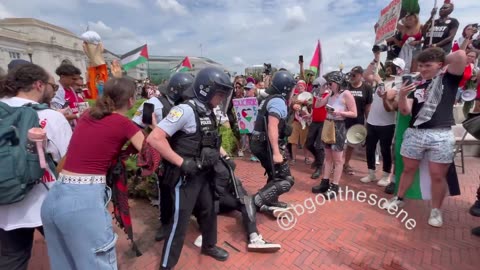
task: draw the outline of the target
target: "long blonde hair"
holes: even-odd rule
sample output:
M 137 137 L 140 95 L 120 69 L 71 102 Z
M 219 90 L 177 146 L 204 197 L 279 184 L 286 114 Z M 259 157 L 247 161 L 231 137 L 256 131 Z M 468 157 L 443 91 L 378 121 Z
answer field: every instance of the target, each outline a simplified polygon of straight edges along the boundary
M 415 19 L 417 23 L 416 24 L 413 28 L 415 31 L 415 33 L 417 33 L 421 31 L 421 25 L 420 20 L 418 14 L 413 13 L 409 13 L 411 14 L 408 14 L 403 18 L 403 22 L 406 29 L 408 28 L 405 25 L 406 20 L 408 17 L 412 17 L 412 15 Z

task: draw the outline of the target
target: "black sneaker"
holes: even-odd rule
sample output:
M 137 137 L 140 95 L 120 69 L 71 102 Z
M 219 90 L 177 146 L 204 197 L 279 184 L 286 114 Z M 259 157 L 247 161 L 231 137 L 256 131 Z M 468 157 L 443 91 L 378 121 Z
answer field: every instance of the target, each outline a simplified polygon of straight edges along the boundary
M 322 179 L 320 184 L 316 186 L 312 187 L 312 193 L 318 194 L 319 193 L 323 193 L 327 191 L 330 185 L 329 179 Z
M 394 194 L 395 190 L 395 184 L 396 183 L 392 182 L 388 184 L 385 188 L 384 192 L 388 194 Z
M 480 237 L 480 227 L 475 227 L 477 228 L 473 228 L 471 232 L 472 232 L 473 235 Z
M 474 204 L 471 207 L 469 211 L 469 213 L 473 216 L 480 217 L 480 200 L 476 200 Z
M 338 192 L 339 186 L 335 184 L 331 183 L 329 188 L 325 193 L 324 195 L 326 199 L 330 200 L 336 197 Z
M 209 256 L 219 261 L 225 261 L 228 259 L 229 255 L 227 251 L 217 246 L 209 247 L 203 247 L 202 245 L 201 252 L 203 254 Z

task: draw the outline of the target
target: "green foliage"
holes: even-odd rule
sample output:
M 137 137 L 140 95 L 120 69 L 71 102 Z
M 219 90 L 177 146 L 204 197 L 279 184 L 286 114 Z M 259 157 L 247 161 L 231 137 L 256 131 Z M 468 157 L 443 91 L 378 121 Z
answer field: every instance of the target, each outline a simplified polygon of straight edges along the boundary
M 236 137 L 235 137 L 232 129 L 228 127 L 222 126 L 220 128 L 220 134 L 222 137 L 222 146 L 226 152 L 230 155 L 234 155 L 233 154 L 236 149 L 237 141 Z

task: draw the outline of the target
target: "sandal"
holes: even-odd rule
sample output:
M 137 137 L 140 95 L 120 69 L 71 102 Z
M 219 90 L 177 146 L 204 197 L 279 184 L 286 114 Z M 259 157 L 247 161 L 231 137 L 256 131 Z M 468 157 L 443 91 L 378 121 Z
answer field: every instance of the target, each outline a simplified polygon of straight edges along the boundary
M 312 163 L 312 162 L 309 158 L 305 158 L 305 164 L 307 165 L 311 165 Z

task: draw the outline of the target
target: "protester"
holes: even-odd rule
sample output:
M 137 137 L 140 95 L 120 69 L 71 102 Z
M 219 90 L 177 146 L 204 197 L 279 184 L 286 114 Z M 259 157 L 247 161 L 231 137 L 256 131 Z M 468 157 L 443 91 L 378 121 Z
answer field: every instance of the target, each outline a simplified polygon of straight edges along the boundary
M 141 149 L 144 139 L 144 135 L 136 125 L 125 116 L 126 112 L 135 104 L 135 83 L 125 78 L 116 78 L 106 81 L 103 94 L 97 101 L 93 107 L 81 117 L 76 128 L 69 146 L 64 165 L 57 182 L 51 189 L 42 206 L 41 214 L 44 227 L 51 269 L 55 270 L 72 269 L 117 269 L 116 251 L 115 246 L 117 239 L 112 227 L 111 216 L 107 208 L 111 195 L 111 190 L 106 185 L 106 175 L 112 161 L 116 159 L 125 143 L 129 140 L 137 150 Z
M 386 97 L 387 90 L 396 89 L 390 84 L 387 89 L 381 80 L 377 80 L 376 88 L 370 112 L 367 119 L 366 155 L 368 170 L 368 175 L 360 179 L 361 182 L 366 183 L 377 180 L 375 173 L 376 169 L 375 162 L 375 150 L 378 142 L 380 141 L 380 147 L 383 160 L 383 176 L 376 184 L 385 188 L 390 182 L 390 177 L 392 166 L 392 153 L 391 148 L 395 130 L 395 111 L 387 110 L 384 103 Z M 369 75 L 375 74 L 380 60 L 380 53 L 374 53 L 374 59 L 370 64 L 365 73 Z M 395 58 L 393 64 L 397 72 L 402 72 L 405 67 L 405 62 L 399 58 Z M 390 77 L 388 81 L 392 81 Z
M 329 112 L 325 121 L 329 121 L 333 122 L 334 130 L 334 143 L 326 142 L 324 136 L 321 137 L 325 144 L 325 159 L 323 173 L 323 178 L 318 186 L 312 188 L 312 193 L 323 193 L 326 199 L 331 199 L 336 196 L 339 189 L 339 184 L 342 173 L 343 161 L 343 152 L 346 139 L 346 127 L 345 118 L 357 118 L 357 110 L 354 97 L 349 90 L 344 90 L 345 79 L 342 73 L 338 71 L 333 71 L 324 76 L 329 87 L 330 94 L 328 98 L 320 99 L 316 100 L 316 106 L 321 107 L 327 105 L 331 106 L 333 110 Z M 330 176 L 333 168 L 333 181 L 330 183 Z M 323 132 L 327 131 L 324 123 Z M 320 96 L 324 93 L 320 91 Z
M 79 101 L 77 94 L 73 88 L 76 84 L 76 81 L 80 79 L 81 73 L 79 69 L 72 65 L 68 64 L 63 64 L 56 69 L 56 74 L 60 77 L 59 82 L 60 86 L 54 98 L 53 98 L 51 106 L 55 109 L 58 110 L 69 108 L 69 110 L 63 111 L 66 118 L 70 123 L 73 129 L 74 128 L 80 116 L 78 105 Z
M 353 96 L 355 100 L 356 107 L 357 113 L 355 117 L 351 118 L 345 118 L 345 126 L 346 130 L 347 130 L 354 125 L 358 124 L 365 125 L 365 120 L 368 116 L 372 102 L 373 95 L 373 91 L 371 86 L 364 82 L 363 77 L 364 70 L 361 66 L 356 66 L 350 71 L 350 75 L 348 89 Z M 347 144 L 347 148 L 345 152 L 345 157 L 344 172 L 350 175 L 354 174 L 353 168 L 350 166 L 350 162 L 353 152 L 353 147 Z
M 431 13 L 431 16 L 428 21 L 424 25 L 422 30 L 424 39 L 423 48 L 424 49 L 432 47 L 438 47 L 444 50 L 446 54 L 450 53 L 452 48 L 452 44 L 457 32 L 459 25 L 458 20 L 449 16 L 454 11 L 454 5 L 451 3 L 444 3 L 439 12 L 440 17 L 434 21 L 434 25 L 432 42 L 430 45 L 430 38 L 432 35 L 432 20 L 436 13 L 438 9 L 434 8 Z
M 288 141 L 291 146 L 291 158 L 290 165 L 295 165 L 296 161 L 297 153 L 299 146 L 303 149 L 306 164 L 309 165 L 311 164 L 311 160 L 309 159 L 309 155 L 305 145 L 307 139 L 309 124 L 311 117 L 311 107 L 303 101 L 298 99 L 298 95 L 299 95 L 306 91 L 307 86 L 304 80 L 299 80 L 294 91 L 294 95 L 290 101 L 290 107 L 292 111 L 292 119 L 291 123 L 292 129 L 292 134 L 288 137 Z
M 404 169 L 401 176 L 397 195 L 382 206 L 386 208 L 403 206 L 405 193 L 412 183 L 416 172 L 422 159 L 426 154 L 429 161 L 429 168 L 432 185 L 432 208 L 428 224 L 435 227 L 441 227 L 443 223 L 442 214 L 440 210 L 446 192 L 445 185 L 447 172 L 454 158 L 455 146 L 455 140 L 451 126 L 455 125 L 453 114 L 453 107 L 455 100 L 455 95 L 466 64 L 466 56 L 463 50 L 458 51 L 446 56 L 444 51 L 439 48 L 429 48 L 417 56 L 421 80 L 426 80 L 418 85 L 403 83 L 399 93 L 399 110 L 404 115 L 412 114 L 410 125 L 405 133 L 401 151 L 403 158 Z M 447 65 L 447 71 L 443 74 L 442 69 Z
M 174 107 L 166 118 L 162 120 L 149 136 L 147 140 L 161 155 L 166 161 L 165 181 L 173 188 L 174 208 L 173 222 L 169 227 L 168 237 L 164 244 L 161 262 L 161 269 L 171 269 L 176 265 L 181 253 L 191 214 L 196 204 L 198 205 L 197 219 L 200 225 L 203 240 L 201 253 L 212 257 L 220 261 L 225 261 L 228 257 L 228 252 L 217 246 L 217 220 L 214 205 L 214 198 L 210 183 L 210 175 L 213 171 L 213 167 L 220 155 L 225 156 L 226 152 L 220 147 L 220 141 L 215 114 L 211 111 L 223 102 L 228 102 L 232 93 L 232 89 L 229 77 L 218 68 L 208 67 L 199 71 L 190 90 L 192 99 L 184 103 Z
M 399 44 L 402 48 L 400 53 L 398 57 L 404 60 L 406 64 L 404 69 L 405 69 L 407 73 L 412 73 L 416 72 L 417 68 L 416 57 L 421 51 L 422 35 L 422 26 L 419 19 L 418 14 L 408 14 L 402 19 L 403 25 L 400 29 L 401 37 L 400 44 Z
M 70 126 L 64 116 L 60 113 L 48 108 L 48 104 L 55 94 L 57 87 L 52 76 L 39 66 L 29 63 L 22 63 L 21 65 L 10 69 L 8 75 L 0 81 L 0 102 L 2 106 L 7 105 L 13 108 L 17 108 L 30 103 L 37 105 L 44 103 L 46 109 L 38 109 L 39 126 L 46 132 L 47 141 L 45 150 L 46 154 L 51 156 L 55 162 L 59 162 L 66 152 L 72 133 Z M 31 254 L 34 237 L 34 233 L 36 229 L 43 235 L 42 221 L 40 215 L 41 206 L 48 192 L 56 180 L 55 168 L 49 167 L 45 172 L 40 182 L 31 189 L 22 200 L 11 204 L 0 205 L 0 269 L 13 269 L 24 270 L 28 269 L 28 264 Z M 7 195 L 0 193 L 0 197 Z M 2 166 L 2 170 L 7 169 Z
M 309 127 L 307 137 L 305 148 L 309 150 L 314 157 L 314 161 L 312 164 L 315 170 L 311 176 L 312 179 L 317 179 L 321 176 L 325 156 L 324 145 L 321 140 L 321 136 L 324 123 L 327 116 L 327 112 L 325 106 L 317 106 L 317 100 L 326 99 L 329 94 L 326 90 L 328 87 L 326 80 L 322 77 L 316 78 L 313 83 L 312 90 L 313 95 L 312 122 Z

